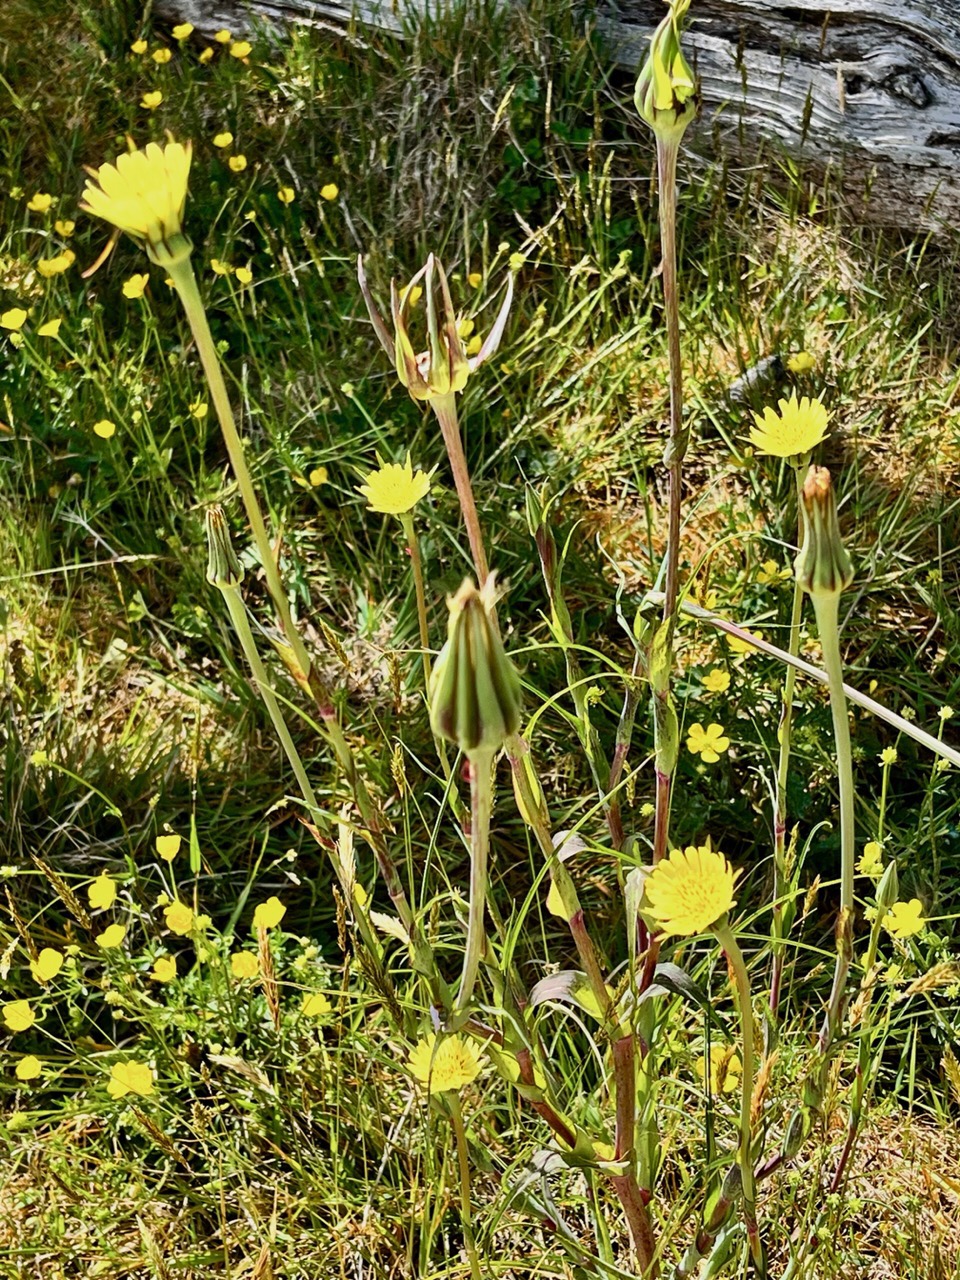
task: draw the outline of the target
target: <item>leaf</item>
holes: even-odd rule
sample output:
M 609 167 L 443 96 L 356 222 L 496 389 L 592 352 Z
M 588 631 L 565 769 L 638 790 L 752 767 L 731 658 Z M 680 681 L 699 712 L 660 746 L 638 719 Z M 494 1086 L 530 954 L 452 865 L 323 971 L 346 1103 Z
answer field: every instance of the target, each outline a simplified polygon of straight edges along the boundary
M 665 995 L 677 996 L 701 1008 L 710 1020 L 728 1041 L 733 1039 L 724 1021 L 716 1013 L 705 991 L 679 966 L 670 962 L 662 962 L 657 965 L 654 971 L 654 980 L 648 988 L 639 995 L 639 1003 Z
M 535 1007 L 545 1002 L 550 1001 L 574 1005 L 598 1021 L 603 1021 L 603 1014 L 595 994 L 587 977 L 583 972 L 575 970 L 560 971 L 541 980 L 530 991 L 530 1006 Z
M 636 964 L 637 934 L 637 922 L 640 904 L 643 897 L 645 880 L 648 873 L 642 868 L 634 868 L 628 873 L 625 884 L 625 905 L 630 963 L 631 973 L 634 969 Z

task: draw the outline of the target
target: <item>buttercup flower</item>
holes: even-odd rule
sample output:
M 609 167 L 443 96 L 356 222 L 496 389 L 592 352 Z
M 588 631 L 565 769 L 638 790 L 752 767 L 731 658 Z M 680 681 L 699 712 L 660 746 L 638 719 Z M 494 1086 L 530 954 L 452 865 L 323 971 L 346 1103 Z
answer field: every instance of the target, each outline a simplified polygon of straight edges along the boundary
M 119 924 L 111 924 L 105 930 L 95 937 L 95 941 L 101 949 L 112 949 L 118 947 L 122 944 L 126 933 L 126 926 Z
M 130 51 L 135 55 L 142 55 L 147 51 L 148 45 L 147 40 L 140 38 L 133 43 L 130 47 Z
M 123 296 L 129 299 L 137 299 L 142 298 L 149 282 L 149 273 L 140 273 L 132 276 L 125 281 L 122 286 L 122 292 Z
M 45 984 L 52 980 L 59 972 L 64 962 L 64 957 L 62 953 L 55 949 L 49 947 L 41 949 L 36 960 L 30 963 L 31 973 L 36 981 Z
M 326 466 L 320 466 L 311 470 L 308 475 L 309 484 L 313 487 L 319 487 L 327 483 L 328 479 L 328 472 Z
M 75 260 L 76 256 L 72 250 L 68 249 L 51 258 L 38 260 L 37 269 L 40 275 L 45 278 L 50 278 L 69 269 Z
M 105 440 L 112 438 L 116 431 L 116 425 L 110 420 L 103 419 L 96 422 L 93 426 L 94 433 L 99 437 Z
M 467 280 L 468 285 L 472 288 L 478 288 L 481 284 L 483 280 L 483 275 L 479 272 L 468 273 Z
M 690 936 L 704 932 L 735 905 L 734 888 L 736 873 L 720 852 L 714 851 L 708 842 L 705 846 L 689 846 L 684 850 L 677 849 L 655 866 L 645 883 L 646 912 L 661 928 L 665 935 Z
M 865 844 L 862 855 L 857 865 L 857 870 L 862 874 L 877 879 L 883 872 L 882 849 L 880 844 L 874 840 Z
M 191 907 L 177 900 L 164 909 L 164 918 L 168 929 L 179 936 L 187 936 L 194 927 L 195 915 Z
M 270 896 L 265 903 L 260 903 L 255 909 L 253 919 L 253 926 L 258 929 L 262 927 L 268 929 L 278 926 L 286 913 L 286 908 L 276 896 Z
M 754 413 L 755 426 L 750 431 L 749 441 L 759 453 L 784 458 L 802 457 L 807 454 L 826 437 L 829 414 L 819 399 L 804 397 L 798 402 L 795 394 L 788 400 L 779 400 L 779 413 L 768 406 L 761 415 Z
M 158 856 L 164 861 L 171 862 L 176 856 L 181 846 L 182 841 L 180 836 L 175 834 L 158 835 L 155 840 L 155 849 Z
M 326 996 L 322 993 L 309 993 L 304 996 L 301 1011 L 302 1015 L 308 1017 L 318 1017 L 326 1015 L 331 1011 L 332 1007 Z
M 232 172 L 239 173 L 246 169 L 247 165 L 247 160 L 244 154 L 232 155 L 228 160 L 228 166 Z
M 156 981 L 163 984 L 169 983 L 175 979 L 177 972 L 177 962 L 175 956 L 160 956 L 155 961 L 150 976 Z
M 253 271 L 247 267 L 237 267 L 235 274 L 237 282 L 243 286 L 249 285 L 253 279 Z
M 38 1078 L 42 1073 L 42 1064 L 39 1058 L 33 1055 L 26 1055 L 20 1059 L 15 1069 L 15 1076 L 21 1081 L 26 1082 Z
M 472 1082 L 479 1074 L 482 1066 L 478 1052 L 472 1042 L 458 1035 L 447 1036 L 439 1041 L 436 1034 L 430 1033 L 411 1050 L 408 1060 L 409 1067 L 416 1079 L 433 1093 L 440 1093 L 460 1089 Z
M 705 675 L 702 682 L 705 690 L 712 693 L 721 693 L 726 692 L 730 685 L 731 678 L 729 673 L 721 668 L 714 668 Z
M 252 979 L 257 978 L 259 971 L 259 962 L 257 956 L 248 950 L 232 953 L 230 961 L 232 975 L 236 980 Z
M 27 203 L 27 209 L 33 212 L 44 213 L 48 211 L 53 203 L 53 197 L 48 193 L 38 193 L 34 194 Z
M 193 23 L 188 22 L 184 22 L 174 26 L 172 30 L 172 35 L 175 40 L 180 41 L 186 40 L 192 33 L 194 29 Z
M 899 901 L 894 903 L 884 917 L 883 926 L 891 936 L 900 939 L 905 939 L 923 931 L 926 925 L 926 919 L 922 916 L 923 904 L 919 899 L 915 898 L 907 902 Z
M 730 744 L 730 740 L 724 733 L 723 727 L 716 723 L 712 723 L 705 729 L 701 723 L 693 723 L 688 730 L 687 748 L 691 753 L 700 755 L 702 760 L 707 763 L 714 763 L 718 761 L 721 753 L 726 752 Z
M 115 900 L 117 895 L 117 890 L 115 882 L 105 872 L 101 872 L 98 876 L 87 888 L 88 902 L 93 909 L 102 909 L 109 908 Z
M 24 309 L 14 307 L 0 314 L 0 327 L 15 332 L 20 330 L 26 322 L 29 313 Z
M 711 1094 L 732 1093 L 739 1088 L 742 1071 L 742 1062 L 731 1046 L 720 1048 L 714 1046 L 710 1053 L 703 1055 L 695 1064 L 695 1070 L 701 1080 L 709 1079 Z
M 209 409 L 207 401 L 195 401 L 188 404 L 188 410 L 192 417 L 199 421 L 203 420 L 207 416 Z
M 283 186 L 277 190 L 277 197 L 280 202 L 286 204 L 292 203 L 295 198 L 295 192 L 293 188 L 288 186 Z
M 75 221 L 67 219 L 65 220 L 56 220 L 54 224 L 54 228 L 57 234 L 64 238 L 68 238 L 73 235 L 75 228 Z
M 207 46 L 201 52 L 198 59 L 201 64 L 205 64 L 212 60 L 214 53 L 213 47 Z
M 898 758 L 897 748 L 893 747 L 888 747 L 883 749 L 880 755 L 880 761 L 883 766 L 890 766 L 897 762 Z
M 217 43 L 224 44 L 229 44 L 232 40 L 232 35 L 230 31 L 226 29 L 220 29 L 215 34 L 213 38 Z
M 116 1063 L 112 1066 L 110 1078 L 107 1084 L 107 1091 L 111 1097 L 118 1098 L 123 1097 L 130 1093 L 143 1097 L 149 1097 L 154 1091 L 154 1082 L 153 1071 L 148 1065 L 131 1060 L 121 1063 Z
M 420 470 L 414 473 L 409 453 L 404 464 L 380 463 L 379 469 L 367 475 L 365 483 L 357 490 L 366 497 L 371 510 L 379 513 L 397 515 L 409 512 L 430 490 L 430 477 Z
M 144 246 L 154 260 L 168 262 L 189 253 L 190 243 L 181 233 L 191 159 L 191 144 L 171 141 L 163 146 L 151 141 L 143 150 L 134 149 L 118 157 L 115 164 L 104 163 L 90 174 L 95 181 L 88 181 L 83 194 L 82 208 L 112 224 Z
M 781 567 L 776 560 L 765 560 L 757 571 L 756 577 L 758 582 L 765 585 L 770 584 L 775 584 L 788 579 L 792 576 L 792 570 L 788 567 Z
M 788 370 L 794 374 L 803 374 L 812 370 L 816 364 L 815 358 L 808 352 L 804 350 L 793 354 L 788 357 L 786 362 Z
M 324 185 L 320 190 L 321 198 L 329 202 L 335 200 L 339 194 L 339 190 L 336 184 L 331 182 Z
M 42 337 L 57 337 L 62 323 L 62 318 L 56 318 L 44 323 L 37 331 L 37 336 Z
M 229 52 L 231 56 L 237 59 L 244 59 L 249 55 L 252 49 L 252 45 L 246 41 L 237 41 L 231 45 Z
M 140 101 L 140 105 L 148 110 L 154 110 L 159 107 L 163 100 L 163 95 L 160 90 L 146 91 Z
M 160 66 L 170 62 L 172 58 L 172 51 L 166 47 L 161 47 L 153 51 L 151 56 L 153 61 Z
M 220 149 L 228 147 L 233 143 L 233 134 L 228 131 L 216 133 L 213 138 L 213 146 Z
M 27 1000 L 17 1000 L 6 1003 L 2 1006 L 2 1015 L 7 1028 L 14 1033 L 26 1031 L 33 1025 L 36 1020 L 35 1013 Z

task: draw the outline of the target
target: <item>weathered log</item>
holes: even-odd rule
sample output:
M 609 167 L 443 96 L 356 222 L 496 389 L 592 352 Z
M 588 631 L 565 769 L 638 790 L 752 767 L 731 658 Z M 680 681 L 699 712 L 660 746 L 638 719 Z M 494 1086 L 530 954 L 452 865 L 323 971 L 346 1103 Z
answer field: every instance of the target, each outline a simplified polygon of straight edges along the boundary
M 788 5 L 769 0 L 695 0 L 686 45 L 702 79 L 703 112 L 689 139 L 704 153 L 721 153 L 743 166 L 755 162 L 761 143 L 774 143 L 798 164 L 818 175 L 831 174 L 860 219 L 882 225 L 942 231 L 960 224 L 960 0 L 794 0 Z M 172 20 L 190 19 L 201 31 L 249 29 L 251 15 L 271 23 L 346 24 L 353 6 L 333 0 L 157 0 L 156 11 Z M 646 54 L 648 35 L 664 11 L 660 0 L 599 0 L 596 23 L 615 63 L 634 70 Z M 399 31 L 398 4 L 409 14 L 421 11 L 427 0 L 395 0 L 395 4 L 358 0 L 354 10 L 360 23 Z

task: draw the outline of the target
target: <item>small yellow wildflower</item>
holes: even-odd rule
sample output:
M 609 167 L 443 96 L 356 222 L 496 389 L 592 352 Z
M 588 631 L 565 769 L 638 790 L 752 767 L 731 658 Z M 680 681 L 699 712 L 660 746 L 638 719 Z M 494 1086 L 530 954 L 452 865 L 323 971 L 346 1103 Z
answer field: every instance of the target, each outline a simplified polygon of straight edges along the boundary
M 139 56 L 147 52 L 148 46 L 147 40 L 140 38 L 133 43 L 130 47 L 131 54 L 132 53 Z
M 699 1078 L 705 1081 L 709 1077 L 710 1092 L 716 1094 L 733 1092 L 739 1088 L 742 1071 L 741 1060 L 731 1046 L 720 1049 L 714 1048 L 710 1053 L 703 1055 L 693 1066 Z
M 244 154 L 237 154 L 232 156 L 228 160 L 228 166 L 232 172 L 237 173 L 241 172 L 247 168 L 247 160 Z
M 27 203 L 27 209 L 33 212 L 40 213 L 44 213 L 48 211 L 53 203 L 53 197 L 48 193 L 43 193 L 39 192 L 34 194 Z
M 166 834 L 155 837 L 155 849 L 158 857 L 167 862 L 172 862 L 180 850 L 182 839 L 178 834 Z
M 943 722 L 953 717 L 954 713 L 954 709 L 948 705 L 944 705 L 939 708 L 938 712 L 938 716 Z
M 223 44 L 227 44 L 231 43 L 233 37 L 230 31 L 226 29 L 220 29 L 215 34 L 213 38 L 217 43 Z
M 208 414 L 208 403 L 204 401 L 197 401 L 189 403 L 188 407 L 189 413 L 198 421 L 203 420 Z
M 0 327 L 15 332 L 20 330 L 26 322 L 28 316 L 28 312 L 21 308 L 12 308 L 0 314 Z
M 321 198 L 327 201 L 332 201 L 336 199 L 339 193 L 339 189 L 337 185 L 331 182 L 324 185 L 320 190 Z M 410 305 L 413 305 L 412 300 Z
M 750 642 L 739 637 L 725 632 L 724 637 L 731 650 L 736 653 L 745 654 L 750 654 L 756 652 L 755 648 Z M 744 628 L 747 635 L 751 635 L 759 639 L 762 633 Z
M 87 888 L 88 901 L 92 909 L 105 909 L 110 907 L 116 899 L 117 893 L 117 888 L 115 883 L 106 872 L 101 872 L 98 876 Z
M 423 295 L 423 288 L 418 285 L 407 285 L 403 291 L 401 297 L 407 304 L 411 308 L 416 307 Z
M 214 49 L 210 46 L 208 46 L 203 49 L 199 55 L 198 61 L 202 64 L 205 64 L 211 61 L 214 55 Z
M 37 263 L 37 270 L 42 277 L 49 278 L 67 271 L 77 258 L 72 250 L 66 249 L 61 253 L 48 259 L 40 259 Z
M 42 1064 L 39 1058 L 34 1055 L 24 1055 L 17 1064 L 15 1071 L 15 1075 L 20 1081 L 25 1082 L 33 1080 L 39 1077 L 42 1073 Z
M 229 147 L 232 143 L 234 139 L 234 135 L 228 131 L 224 131 L 216 134 L 212 140 L 214 147 L 221 149 Z
M 244 286 L 249 285 L 253 279 L 253 271 L 247 267 L 238 267 L 235 274 L 238 283 Z
M 804 350 L 789 356 L 786 363 L 789 371 L 794 374 L 803 374 L 812 370 L 816 366 L 816 361 L 813 355 Z
M 293 188 L 288 186 L 283 186 L 277 190 L 277 197 L 280 202 L 288 205 L 294 201 L 295 197 L 295 192 Z
M 467 283 L 472 288 L 479 288 L 483 280 L 483 275 L 479 272 L 473 272 L 467 275 Z
M 882 874 L 884 869 L 882 859 L 882 847 L 877 841 L 870 841 L 865 844 L 862 855 L 857 865 L 857 870 L 862 874 L 878 879 Z
M 62 318 L 56 318 L 46 322 L 37 329 L 37 336 L 42 337 L 57 337 L 62 323 Z
M 129 299 L 137 299 L 142 298 L 149 282 L 149 273 L 139 273 L 132 276 L 125 281 L 122 286 L 122 290 L 123 296 Z
M 676 849 L 654 867 L 645 884 L 645 894 L 648 913 L 667 935 L 691 936 L 703 932 L 728 912 L 736 903 L 733 895 L 736 873 L 720 852 L 713 850 L 708 842 L 705 846 L 689 846 L 684 850 Z
M 445 1036 L 439 1043 L 436 1033 L 430 1033 L 411 1050 L 408 1059 L 410 1070 L 417 1080 L 433 1093 L 440 1093 L 460 1089 L 474 1080 L 482 1069 L 478 1052 L 472 1042 L 458 1035 Z
M 882 765 L 887 766 L 895 764 L 899 758 L 896 747 L 887 747 L 882 750 L 879 758 Z
M 779 413 L 768 406 L 761 415 L 754 413 L 755 426 L 750 430 L 750 442 L 759 453 L 784 458 L 799 457 L 808 453 L 826 437 L 829 414 L 819 399 L 803 398 L 798 402 L 795 394 L 788 400 L 779 400 Z
M 459 321 L 457 325 L 457 332 L 459 337 L 464 341 L 470 338 L 475 328 L 475 322 L 471 319 L 466 318 Z
M 27 1000 L 17 1000 L 6 1003 L 2 1006 L 2 1015 L 8 1029 L 14 1033 L 26 1031 L 33 1025 L 36 1020 L 35 1013 Z
M 146 91 L 142 96 L 140 101 L 140 105 L 147 110 L 154 110 L 160 106 L 163 100 L 163 95 L 160 90 Z
M 518 252 L 514 252 L 509 256 L 508 263 L 510 270 L 517 272 L 522 269 L 526 262 L 526 258 L 524 254 Z
M 191 35 L 194 30 L 193 24 L 189 22 L 184 22 L 174 26 L 171 33 L 174 39 L 178 41 L 184 41 Z
M 160 956 L 155 961 L 150 975 L 153 980 L 163 984 L 173 981 L 177 973 L 177 962 L 175 956 Z
M 73 235 L 75 228 L 75 220 L 65 219 L 67 220 L 56 220 L 54 224 L 54 228 L 58 235 L 64 238 L 68 238 Z
M 107 1091 L 110 1096 L 116 1098 L 125 1097 L 129 1092 L 142 1097 L 149 1097 L 154 1091 L 154 1082 L 153 1071 L 148 1065 L 131 1060 L 121 1063 L 116 1063 L 112 1066 L 110 1079 L 107 1085 Z
M 253 46 L 247 41 L 237 41 L 232 44 L 229 52 L 232 57 L 239 59 L 243 59 L 249 56 Z
M 47 947 L 40 950 L 36 960 L 30 962 L 31 973 L 37 982 L 45 984 L 52 980 L 59 972 L 64 962 L 64 956 L 59 950 Z
M 187 936 L 194 927 L 195 919 L 195 914 L 190 906 L 178 901 L 174 901 L 164 909 L 164 917 L 167 928 L 177 936 Z
M 466 354 L 469 357 L 477 355 L 481 348 L 483 340 L 480 335 L 473 335 L 468 341 L 465 348 Z
M 320 487 L 328 482 L 328 469 L 324 466 L 318 466 L 310 471 L 308 475 L 309 484 L 313 487 Z
M 883 926 L 894 938 L 905 939 L 923 931 L 926 925 L 926 919 L 922 916 L 923 904 L 919 899 L 915 898 L 907 902 L 899 901 L 893 904 L 883 919 Z
M 111 924 L 101 933 L 95 936 L 95 941 L 100 948 L 105 950 L 119 947 L 123 942 L 126 932 L 126 926 L 119 924 Z
M 711 693 L 723 693 L 727 691 L 731 682 L 731 678 L 729 673 L 721 668 L 713 668 L 704 676 L 702 681 L 704 689 Z
M 359 486 L 358 491 L 366 497 L 371 510 L 379 513 L 397 515 L 407 513 L 430 491 L 430 478 L 420 470 L 414 473 L 409 453 L 404 464 L 381 463 L 378 470 L 369 474 L 364 485 Z
M 234 269 L 228 262 L 213 258 L 210 264 L 214 273 L 218 275 L 227 275 L 232 273 Z
M 306 1017 L 321 1017 L 331 1012 L 332 1007 L 326 996 L 322 993 L 309 993 L 304 996 L 301 1010 L 301 1014 Z
M 107 440 L 113 437 L 116 431 L 116 426 L 112 421 L 105 419 L 96 421 L 93 426 L 93 430 L 96 435 L 102 439 Z
M 645 802 L 640 809 L 641 816 L 645 818 L 653 817 L 656 811 L 655 805 L 649 802 Z
M 170 62 L 173 55 L 171 50 L 166 47 L 159 47 L 151 55 L 152 60 L 159 65 L 164 65 Z
M 705 729 L 701 723 L 693 723 L 688 730 L 687 749 L 694 754 L 699 754 L 705 763 L 714 763 L 718 761 L 722 753 L 726 752 L 730 744 L 730 740 L 724 733 L 723 727 L 716 723 L 712 723 Z
M 230 961 L 232 975 L 236 980 L 255 979 L 259 973 L 259 961 L 256 955 L 248 950 L 232 953 Z
M 258 904 L 254 911 L 253 922 L 253 927 L 270 929 L 279 925 L 286 912 L 286 908 L 276 896 L 270 896 L 265 903 Z
M 776 560 L 765 560 L 757 571 L 756 577 L 758 582 L 765 585 L 779 583 L 792 577 L 792 570 L 788 567 L 781 567 Z

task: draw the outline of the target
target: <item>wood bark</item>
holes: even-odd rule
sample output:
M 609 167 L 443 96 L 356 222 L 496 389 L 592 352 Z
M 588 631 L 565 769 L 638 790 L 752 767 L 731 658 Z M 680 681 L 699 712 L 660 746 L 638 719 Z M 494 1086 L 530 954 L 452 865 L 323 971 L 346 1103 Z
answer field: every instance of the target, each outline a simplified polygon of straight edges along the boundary
M 944 232 L 960 223 L 960 0 L 790 0 L 694 0 L 685 46 L 701 77 L 704 110 L 687 137 L 703 154 L 723 155 L 749 170 L 763 144 L 773 143 L 801 168 L 829 175 L 862 220 L 883 225 Z M 236 33 L 250 29 L 252 17 L 279 24 L 294 21 L 336 27 L 347 23 L 354 6 L 335 0 L 157 0 L 156 11 L 171 20 L 190 20 L 203 32 L 225 27 Z M 595 22 L 613 62 L 633 71 L 646 56 L 648 36 L 664 11 L 662 0 L 599 0 Z M 428 0 L 395 0 L 394 4 L 359 0 L 354 9 L 361 24 L 400 31 L 400 12 L 416 15 Z

